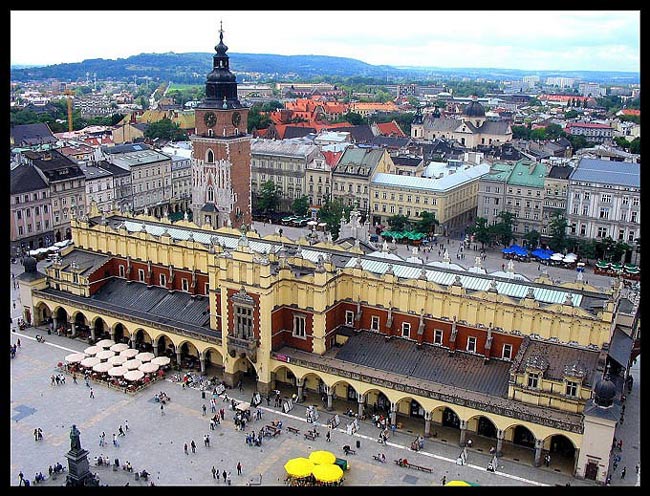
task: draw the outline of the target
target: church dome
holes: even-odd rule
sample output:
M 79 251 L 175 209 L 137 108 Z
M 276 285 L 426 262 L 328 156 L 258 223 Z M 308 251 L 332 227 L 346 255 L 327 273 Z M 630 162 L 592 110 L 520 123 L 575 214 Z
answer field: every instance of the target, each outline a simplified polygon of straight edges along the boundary
M 615 397 L 617 392 L 615 384 L 609 379 L 609 375 L 608 374 L 597 383 L 594 389 L 594 401 L 597 405 L 605 407 L 611 406 Z
M 37 271 L 37 261 L 34 257 L 30 256 L 24 258 L 23 263 L 25 272 L 29 272 L 34 273 Z
M 485 110 L 483 106 L 478 102 L 475 97 L 466 107 L 464 113 L 468 117 L 485 117 Z

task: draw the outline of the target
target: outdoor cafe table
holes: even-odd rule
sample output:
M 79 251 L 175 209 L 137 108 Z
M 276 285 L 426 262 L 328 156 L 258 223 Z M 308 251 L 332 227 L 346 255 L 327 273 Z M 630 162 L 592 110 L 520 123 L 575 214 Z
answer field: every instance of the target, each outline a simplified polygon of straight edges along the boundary
M 135 370 L 139 368 L 142 364 L 143 363 L 139 360 L 135 359 L 130 359 L 132 360 L 128 360 L 122 364 L 122 367 L 126 368 L 128 370 Z
M 131 348 L 128 349 L 120 352 L 121 357 L 122 356 L 124 356 L 128 359 L 132 358 L 139 354 L 139 351 L 135 349 Z

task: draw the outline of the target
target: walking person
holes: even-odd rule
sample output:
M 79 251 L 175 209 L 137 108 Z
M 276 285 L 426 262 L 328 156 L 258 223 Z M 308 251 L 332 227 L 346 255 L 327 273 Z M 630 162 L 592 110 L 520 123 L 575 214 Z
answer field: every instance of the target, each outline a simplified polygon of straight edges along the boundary
M 78 384 L 76 376 L 76 373 L 73 373 L 72 376 L 73 382 L 74 384 Z
M 161 415 L 164 415 L 164 406 L 161 402 L 160 409 Z
M 227 473 L 224 468 L 223 472 L 222 470 L 222 475 L 224 483 L 226 483 L 227 479 Z
M 93 388 L 91 386 L 90 391 L 90 396 L 88 396 L 92 399 L 96 398 L 95 397 Z
M 119 447 L 119 443 L 118 442 L 116 433 L 113 433 L 113 444 L 115 447 Z
M 446 484 L 446 477 L 444 474 L 441 480 L 441 483 L 444 487 Z
M 622 471 L 621 472 L 621 477 L 620 475 L 621 480 L 625 478 L 626 472 L 626 467 L 623 467 Z
M 190 447 L 191 445 L 192 453 L 196 453 L 196 444 L 194 440 L 191 440 Z
M 207 409 L 205 404 L 203 404 L 202 407 L 202 416 L 205 416 L 206 414 Z
M 184 443 L 184 452 L 187 456 L 189 454 L 188 449 L 188 444 L 186 443 Z
M 125 431 L 127 431 L 128 433 L 129 429 L 128 420 L 126 420 L 124 421 Z
M 120 425 L 118 429 L 118 435 L 124 437 L 125 435 L 125 433 L 122 426 Z
M 241 462 L 238 461 L 237 466 L 237 473 L 240 477 L 242 474 L 242 467 Z
M 231 474 L 230 470 L 227 474 L 226 481 L 227 479 L 227 484 L 230 485 L 231 485 Z
M 213 465 L 211 470 L 213 478 L 214 479 L 216 479 L 216 474 L 217 472 L 215 466 Z

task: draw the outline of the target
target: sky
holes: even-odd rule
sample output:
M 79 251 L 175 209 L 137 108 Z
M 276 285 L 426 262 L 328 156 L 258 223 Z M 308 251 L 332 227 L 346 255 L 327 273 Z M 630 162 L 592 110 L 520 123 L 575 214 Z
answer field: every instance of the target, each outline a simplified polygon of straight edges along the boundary
M 189 52 L 213 53 L 219 38 L 219 25 L 223 22 L 224 42 L 229 48 L 229 53 L 255 53 L 289 55 L 324 55 L 354 58 L 373 65 L 412 66 L 454 68 L 493 68 L 560 71 L 581 70 L 640 72 L 640 10 L 513 11 L 509 10 L 460 11 L 444 10 L 344 10 L 340 11 L 258 10 L 245 11 L 225 10 L 146 10 L 108 11 L 58 10 L 44 11 L 19 9 L 10 11 L 10 64 L 48 65 L 94 58 L 117 59 L 142 53 Z

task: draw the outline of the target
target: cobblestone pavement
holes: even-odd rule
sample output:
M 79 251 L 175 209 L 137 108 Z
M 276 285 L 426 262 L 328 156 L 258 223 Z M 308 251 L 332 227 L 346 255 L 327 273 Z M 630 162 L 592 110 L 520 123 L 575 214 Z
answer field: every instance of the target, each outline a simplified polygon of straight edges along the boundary
M 460 479 L 487 486 L 551 486 L 555 485 L 594 486 L 593 482 L 572 478 L 541 467 L 505 460 L 496 473 L 486 472 L 489 456 L 470 450 L 466 465 L 455 464 L 460 448 L 428 439 L 423 450 L 416 453 L 408 449 L 413 435 L 398 432 L 385 447 L 376 443 L 377 429 L 367 421 L 361 421 L 359 430 L 353 438 L 340 429 L 334 431 L 331 443 L 327 443 L 322 435 L 313 442 L 286 431 L 276 438 L 266 439 L 262 447 L 253 449 L 245 444 L 245 433 L 236 430 L 226 403 L 217 403 L 226 409 L 226 421 L 210 432 L 207 416 L 202 415 L 201 405 L 207 403 L 198 390 L 186 389 L 168 380 L 161 381 L 132 396 L 98 385 L 94 385 L 95 399 L 89 398 L 89 390 L 82 381 L 74 385 L 69 376 L 65 385 L 51 386 L 50 377 L 56 370 L 56 366 L 67 354 L 85 349 L 88 343 L 54 335 L 46 336 L 46 343 L 39 343 L 33 338 L 37 333 L 46 334 L 43 329 L 30 328 L 18 332 L 12 322 L 11 343 L 20 337 L 22 346 L 10 364 L 10 439 L 10 485 L 18 485 L 20 470 L 31 481 L 38 470 L 46 474 L 48 466 L 58 461 L 67 466 L 65 455 L 70 446 L 69 431 L 73 423 L 81 431 L 81 446 L 88 451 L 92 469 L 104 485 L 144 485 L 143 480 L 136 481 L 131 473 L 92 466 L 94 458 L 101 455 L 131 463 L 135 470 L 145 469 L 152 474 L 151 481 L 157 486 L 225 485 L 212 479 L 211 467 L 232 472 L 232 485 L 243 486 L 262 480 L 262 485 L 284 485 L 284 464 L 291 458 L 308 455 L 313 449 L 326 449 L 343 458 L 342 445 L 360 446 L 356 454 L 347 457 L 351 467 L 345 474 L 344 486 L 406 486 L 439 485 L 443 475 L 448 480 Z M 611 485 L 639 485 L 635 466 L 640 460 L 640 357 L 634 369 L 634 391 L 628 396 L 625 423 L 618 428 L 617 437 L 624 439 L 622 458 Z M 263 406 L 263 420 L 248 424 L 257 430 L 274 419 L 281 419 L 286 424 L 306 431 L 305 405 L 298 404 L 286 415 L 276 408 Z M 392 460 L 406 457 L 413 463 L 432 468 L 431 474 L 397 466 Z M 160 390 L 172 397 L 163 417 L 152 396 Z M 119 447 L 112 446 L 111 437 L 127 419 L 129 424 L 128 434 L 119 438 Z M 228 390 L 232 397 L 248 401 L 253 391 L 249 387 L 241 391 Z M 183 443 L 197 442 L 197 453 L 183 454 Z M 35 442 L 32 431 L 38 427 L 43 428 L 44 440 Z M 382 464 L 373 460 L 372 455 L 384 452 L 388 463 Z M 99 434 L 106 431 L 107 446 L 98 446 Z M 211 447 L 203 447 L 203 434 L 211 434 Z M 63 485 L 64 477 L 48 481 L 42 485 Z M 13 273 L 22 273 L 22 265 L 17 264 L 10 266 Z M 235 465 L 242 462 L 243 473 L 238 477 Z M 21 311 L 19 301 L 11 316 L 17 317 Z M 620 471 L 627 465 L 626 479 L 620 479 Z M 11 290 L 12 302 L 17 296 L 16 291 Z M 326 428 L 320 424 L 319 428 L 323 434 Z

